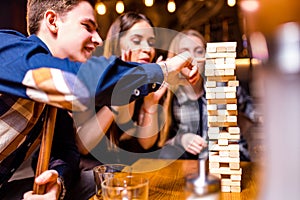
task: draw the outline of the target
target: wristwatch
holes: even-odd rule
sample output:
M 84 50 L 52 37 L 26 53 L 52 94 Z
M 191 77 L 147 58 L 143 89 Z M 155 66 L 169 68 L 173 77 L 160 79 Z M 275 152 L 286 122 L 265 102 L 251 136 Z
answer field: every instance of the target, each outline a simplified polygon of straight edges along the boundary
M 61 189 L 59 197 L 59 200 L 63 200 L 65 196 L 66 192 L 66 190 L 63 178 L 60 176 L 59 175 L 57 179 L 61 184 Z

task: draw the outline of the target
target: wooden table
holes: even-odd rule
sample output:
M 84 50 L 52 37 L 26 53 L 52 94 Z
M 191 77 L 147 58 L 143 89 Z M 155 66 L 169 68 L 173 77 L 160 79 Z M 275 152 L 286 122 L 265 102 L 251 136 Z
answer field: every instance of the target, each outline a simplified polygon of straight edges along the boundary
M 140 173 L 144 175 L 149 178 L 149 200 L 183 200 L 187 198 L 190 194 L 185 188 L 186 180 L 185 182 L 185 177 L 194 174 L 198 172 L 198 160 L 172 160 L 150 159 L 141 159 L 136 162 L 132 165 L 134 173 Z M 220 193 L 220 200 L 249 200 L 256 199 L 258 192 L 257 184 L 258 180 L 258 174 L 260 173 L 255 173 L 258 169 L 254 163 L 250 162 L 241 162 L 242 174 L 242 189 L 241 193 Z

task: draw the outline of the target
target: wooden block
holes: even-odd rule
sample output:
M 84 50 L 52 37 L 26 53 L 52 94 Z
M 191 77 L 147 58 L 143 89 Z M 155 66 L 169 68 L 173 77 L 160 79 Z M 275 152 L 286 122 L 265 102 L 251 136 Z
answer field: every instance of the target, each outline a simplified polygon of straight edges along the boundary
M 228 127 L 237 126 L 237 122 L 218 122 L 212 121 L 208 123 L 208 126 L 211 127 Z
M 219 156 L 222 157 L 229 157 L 229 152 L 231 152 L 227 150 L 225 151 L 219 151 Z M 228 141 L 228 140 L 227 139 L 227 141 Z
M 224 75 L 234 75 L 235 74 L 235 70 L 233 69 L 225 69 L 224 71 Z
M 221 115 L 225 116 L 229 114 L 228 113 L 227 110 L 221 109 L 219 110 L 217 110 L 217 115 Z
M 226 93 L 224 92 L 225 93 L 217 92 L 215 97 L 217 98 L 215 99 L 225 99 L 226 97 Z
M 207 107 L 208 112 L 209 111 L 213 110 L 216 111 L 217 109 L 217 104 L 208 104 Z
M 231 180 L 230 186 L 239 186 L 240 188 L 241 184 L 241 181 L 233 181 Z
M 221 93 L 227 92 L 225 93 L 231 92 L 236 93 L 236 87 L 219 86 L 218 86 L 216 87 L 210 87 L 206 89 L 206 92 L 210 92 Z
M 226 122 L 227 118 L 227 116 L 225 115 L 220 115 L 215 117 L 217 117 L 217 122 Z
M 236 135 L 235 133 L 234 135 L 224 132 L 226 133 L 222 133 L 218 134 L 220 135 L 220 138 L 225 138 L 226 136 L 226 139 L 231 140 L 236 140 L 240 139 L 240 135 Z
M 240 128 L 238 127 L 228 127 L 227 130 L 230 134 L 240 134 Z
M 217 116 L 208 116 L 208 120 L 209 124 L 211 122 L 217 122 Z
M 217 86 L 219 87 L 215 87 L 215 89 L 214 89 L 216 93 L 222 93 L 226 92 L 226 88 L 228 87 L 221 87 Z
M 205 69 L 205 73 L 204 71 L 205 76 L 215 76 L 215 70 L 213 69 Z
M 210 169 L 210 173 L 217 174 L 225 174 L 230 175 L 231 179 L 232 180 L 236 180 L 241 177 L 242 172 L 241 168 L 237 170 L 238 169 L 233 169 L 222 167 L 218 168 L 214 168 Z M 224 158 L 219 158 L 222 159 Z
M 216 99 L 216 93 L 211 92 L 207 92 L 206 95 L 206 99 Z
M 236 92 L 227 92 L 225 93 L 226 99 L 228 99 L 236 98 Z
M 216 110 L 208 109 L 208 114 L 211 115 L 233 115 L 237 116 L 238 113 L 237 110 Z M 214 103 L 213 105 L 215 105 Z
M 206 51 L 207 52 L 217 52 L 216 47 L 217 46 L 207 46 Z
M 236 87 L 239 86 L 239 81 L 235 80 L 236 81 L 232 80 L 229 80 L 228 82 L 228 86 Z
M 219 133 L 219 138 L 226 139 L 230 139 L 230 134 L 228 132 L 222 131 Z
M 223 57 L 219 57 L 221 58 L 216 58 L 215 61 L 215 65 L 221 65 L 225 64 L 225 58 Z
M 218 47 L 228 47 L 226 48 L 231 47 L 235 47 L 237 46 L 237 42 L 208 42 L 207 45 L 208 48 L 215 47 L 215 48 Z
M 231 169 L 240 169 L 240 162 L 236 163 L 229 163 L 230 170 Z
M 209 104 L 235 104 L 237 103 L 237 99 L 235 98 L 231 99 L 208 99 L 207 102 Z
M 206 58 L 205 65 L 215 65 L 215 59 L 213 58 L 209 59 L 211 58 Z M 228 59 L 228 58 L 227 57 L 227 59 Z
M 225 75 L 225 71 L 222 69 L 218 69 L 214 70 L 214 75 L 217 76 L 224 76 Z
M 231 182 L 233 181 L 229 178 L 222 178 L 221 181 L 221 186 L 231 186 Z
M 237 104 L 227 104 L 226 107 L 227 110 L 237 110 Z
M 229 157 L 233 157 L 238 158 L 240 157 L 239 151 L 236 151 L 230 150 Z M 239 136 L 239 135 L 238 134 L 238 136 Z
M 225 58 L 230 57 L 235 58 L 236 56 L 236 52 L 232 51 L 234 52 L 219 52 L 221 53 L 217 52 L 207 52 L 205 56 L 207 58 Z
M 230 177 L 231 180 L 236 181 L 241 181 L 241 174 L 231 174 Z M 239 170 L 242 171 L 242 169 Z
M 239 140 L 240 139 L 240 135 L 238 134 L 230 134 L 230 138 L 229 136 L 230 140 Z
M 207 62 L 205 65 L 205 69 L 208 70 L 213 70 L 217 69 L 216 65 L 214 64 L 207 64 Z
M 216 93 L 216 87 L 209 87 L 211 88 L 206 88 L 206 93 Z
M 226 69 L 230 70 L 234 70 L 236 69 L 236 65 L 235 64 L 225 63 L 221 63 L 221 61 L 218 62 L 220 63 L 214 63 L 214 64 L 212 63 L 208 64 L 207 62 L 205 65 L 205 69 L 221 69 L 226 70 Z
M 227 86 L 238 86 L 238 80 L 236 83 L 236 76 L 221 76 L 223 77 L 215 76 L 207 76 L 207 80 L 210 81 L 224 82 L 228 82 Z
M 219 139 L 219 135 L 221 134 L 217 133 L 208 133 L 208 136 L 209 140 L 215 140 Z
M 236 51 L 236 47 L 234 46 L 228 46 L 227 48 L 227 52 L 235 52 Z
M 217 46 L 216 48 L 216 52 L 227 52 L 227 48 L 223 46 Z
M 210 155 L 209 153 L 209 161 L 214 162 L 227 163 L 240 162 L 240 159 L 238 158 L 225 157 L 221 157 L 218 155 Z M 240 173 L 235 170 L 230 170 L 229 166 L 228 168 L 222 168 L 220 167 L 218 172 L 216 171 L 214 171 L 214 173 L 229 174 L 238 174 Z
M 208 133 L 219 133 L 220 131 L 219 127 L 209 127 L 208 129 Z
M 226 121 L 229 122 L 237 122 L 237 116 L 227 116 L 227 117 Z
M 227 92 L 235 92 L 236 94 L 237 90 L 236 87 L 224 87 L 224 91 Z
M 227 146 L 221 146 L 216 143 L 218 142 L 209 141 L 209 151 L 220 151 L 224 150 L 235 151 L 235 150 L 239 151 L 239 144 L 230 144 Z
M 221 192 L 230 192 L 231 190 L 231 186 L 222 186 L 221 184 Z
M 240 187 L 241 185 L 241 181 L 233 181 L 229 178 L 221 178 L 221 187 L 222 185 L 225 186 L 231 186 Z
M 225 63 L 228 64 L 235 64 L 236 63 L 236 59 L 232 57 L 229 57 L 225 58 Z
M 241 187 L 237 186 L 231 186 L 231 187 L 230 191 L 233 192 L 239 192 L 237 193 L 241 192 Z
M 228 143 L 228 140 L 226 139 L 218 139 L 218 145 L 222 146 L 226 145 L 227 147 Z M 229 158 L 229 154 L 228 152 L 228 156 Z
M 212 168 L 219 168 L 220 167 L 220 163 L 218 162 L 209 162 L 209 169 Z M 230 178 L 229 180 L 231 180 Z
M 236 134 L 232 135 L 228 133 L 208 133 L 208 135 L 209 139 L 216 140 L 221 139 L 234 140 L 238 140 L 240 139 L 240 135 Z M 235 154 L 233 153 L 231 157 L 236 157 L 234 156 Z
M 212 87 L 216 87 L 216 81 L 206 81 L 205 86 L 208 88 Z

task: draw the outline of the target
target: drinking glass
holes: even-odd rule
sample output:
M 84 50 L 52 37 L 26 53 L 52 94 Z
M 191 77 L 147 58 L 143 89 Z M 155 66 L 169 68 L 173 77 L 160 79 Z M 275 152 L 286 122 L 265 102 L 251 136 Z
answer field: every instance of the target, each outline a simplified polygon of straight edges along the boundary
M 96 188 L 96 198 L 97 196 L 98 200 L 102 200 L 101 187 L 101 183 L 105 180 L 109 178 L 116 177 L 124 177 L 130 175 L 131 175 L 132 170 L 131 166 L 126 165 L 122 164 L 102 164 L 104 165 L 100 165 L 93 168 L 94 177 Z
M 106 180 L 102 182 L 102 195 L 104 200 L 148 200 L 149 188 L 149 179 L 141 175 L 129 175 L 131 176 L 121 177 L 115 177 L 107 179 Z

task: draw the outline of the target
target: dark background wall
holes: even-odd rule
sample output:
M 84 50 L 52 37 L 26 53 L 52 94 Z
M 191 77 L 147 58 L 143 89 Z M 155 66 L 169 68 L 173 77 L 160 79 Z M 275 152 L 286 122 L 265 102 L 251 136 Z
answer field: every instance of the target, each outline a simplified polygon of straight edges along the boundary
M 3 29 L 14 29 L 24 34 L 27 34 L 26 27 L 26 0 L 1 0 L 0 11 L 0 28 Z

